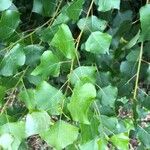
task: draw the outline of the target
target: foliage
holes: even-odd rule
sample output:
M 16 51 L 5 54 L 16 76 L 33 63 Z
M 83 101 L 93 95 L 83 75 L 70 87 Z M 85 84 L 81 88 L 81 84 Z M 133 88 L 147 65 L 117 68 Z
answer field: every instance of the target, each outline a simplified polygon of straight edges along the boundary
M 28 141 L 33 137 L 38 135 L 41 141 L 46 143 L 46 148 L 41 145 L 40 149 L 52 148 L 59 150 L 63 149 L 70 150 L 96 150 L 117 149 L 121 150 L 136 149 L 140 150 L 145 149 L 150 149 L 150 118 L 150 58 L 150 6 L 149 1 L 139 0 L 61 0 L 0 0 L 0 149 L 19 150 L 27 149 L 31 146 Z

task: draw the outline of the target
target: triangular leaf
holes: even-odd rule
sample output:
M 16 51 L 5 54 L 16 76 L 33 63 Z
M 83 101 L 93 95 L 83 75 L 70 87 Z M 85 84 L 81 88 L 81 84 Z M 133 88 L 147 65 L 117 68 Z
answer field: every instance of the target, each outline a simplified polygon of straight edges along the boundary
M 60 69 L 60 63 L 58 58 L 50 51 L 46 51 L 42 54 L 41 58 L 41 62 L 40 65 L 35 68 L 31 74 L 32 75 L 37 76 L 35 75 L 39 75 L 43 77 L 43 79 L 47 79 L 47 77 L 51 76 L 49 75 L 56 77 L 59 75 Z
M 109 53 L 109 49 L 112 37 L 108 34 L 107 33 L 103 33 L 99 31 L 95 31 L 97 32 L 92 32 L 88 39 L 87 40 L 85 44 L 85 50 L 92 53 L 97 54 L 104 54 Z
M 56 150 L 61 150 L 67 146 L 71 144 L 77 139 L 78 135 L 78 128 L 66 122 L 62 121 L 58 121 L 57 123 L 50 127 L 50 130 L 42 134 L 41 135 L 41 136 L 48 144 L 54 148 L 58 149 Z
M 78 122 L 86 124 L 90 124 L 88 117 L 88 111 L 91 104 L 96 96 L 96 90 L 93 84 L 89 83 L 81 84 L 81 83 L 76 85 L 73 91 L 73 95 L 72 96 L 69 105 L 68 103 L 68 108 L 74 121 L 78 121 Z
M 59 28 L 57 32 L 54 36 L 54 37 L 51 42 L 51 45 L 57 48 L 58 48 L 58 49 L 65 57 L 69 59 L 73 59 L 75 56 L 75 47 L 74 40 L 72 36 L 72 34 L 69 28 L 66 24 L 62 24 Z

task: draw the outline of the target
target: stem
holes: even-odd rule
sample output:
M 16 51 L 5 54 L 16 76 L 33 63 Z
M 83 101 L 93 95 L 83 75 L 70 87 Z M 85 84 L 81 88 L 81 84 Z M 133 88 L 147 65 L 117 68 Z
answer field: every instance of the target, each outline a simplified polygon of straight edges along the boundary
M 135 122 L 134 122 L 136 126 L 137 120 L 136 122 L 137 118 L 136 108 L 137 106 L 137 98 L 138 86 L 140 74 L 141 64 L 142 60 L 143 48 L 143 43 L 142 41 L 140 50 L 139 59 L 138 66 L 136 76 L 135 86 L 133 96 L 133 117 Z

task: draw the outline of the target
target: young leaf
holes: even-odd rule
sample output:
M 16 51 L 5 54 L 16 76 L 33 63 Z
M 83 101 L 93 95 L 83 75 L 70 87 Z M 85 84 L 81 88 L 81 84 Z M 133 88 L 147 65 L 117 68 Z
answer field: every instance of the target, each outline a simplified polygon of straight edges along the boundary
M 110 139 L 110 140 L 118 149 L 125 150 L 129 150 L 129 138 L 127 134 L 125 133 L 119 133 L 121 134 L 113 135 Z
M 112 9 L 120 9 L 120 0 L 98 0 L 97 5 L 98 3 L 98 10 L 104 12 L 108 11 Z
M 20 66 L 24 65 L 25 61 L 25 55 L 23 51 L 23 47 L 21 45 L 17 44 L 17 45 L 13 47 L 10 51 L 10 52 L 7 53 L 3 59 L 0 65 L 0 74 L 4 76 L 10 76 L 16 73 L 19 66 Z
M 87 40 L 85 44 L 85 50 L 92 53 L 97 54 L 104 54 L 109 53 L 109 49 L 112 37 L 108 34 L 107 33 L 103 33 L 99 31 L 95 31 L 97 32 L 92 32 L 88 39 Z
M 82 10 L 82 6 L 84 2 L 84 0 L 76 0 L 72 2 L 71 3 L 66 10 L 66 13 L 69 17 L 71 19 L 74 21 L 78 20 L 79 17 Z
M 50 75 L 56 77 L 59 75 L 60 71 L 60 63 L 58 58 L 50 51 L 46 51 L 42 54 L 41 58 L 41 62 L 40 65 L 35 68 L 31 74 L 32 75 L 36 76 L 37 75 L 41 75 L 39 76 L 43 77 L 43 79 L 47 79 Z
M 44 16 L 52 16 L 56 7 L 56 0 L 34 0 L 33 5 L 32 13 L 33 12 L 35 12 Z
M 2 11 L 2 16 L 0 20 L 0 40 L 2 40 L 6 39 L 12 35 L 15 31 L 18 26 L 20 21 L 20 17 L 19 12 L 18 12 L 14 10 L 7 10 L 3 12 Z
M 36 108 L 36 103 L 35 94 L 35 90 L 29 89 L 25 90 L 20 92 L 18 97 L 21 101 L 25 103 L 26 107 L 30 110 L 35 110 Z
M 146 4 L 145 6 L 141 7 L 140 12 L 140 19 L 142 32 L 141 35 L 141 40 L 140 38 L 141 41 L 150 40 L 150 33 L 149 35 L 150 31 L 150 4 Z
M 64 97 L 61 91 L 57 89 L 46 82 L 44 81 L 42 82 L 38 85 L 36 89 L 35 94 L 36 105 L 39 110 L 45 110 L 49 112 L 49 113 L 53 115 L 57 115 L 61 113 L 61 109 L 60 109 L 62 105 L 62 103 L 64 99 Z
M 69 78 L 72 85 L 74 85 L 81 81 L 82 80 L 89 82 L 93 82 L 91 83 L 95 82 L 96 71 L 96 67 L 88 66 L 81 66 L 79 67 L 74 70 L 73 71 L 68 77 Z
M 54 148 L 58 149 L 56 150 L 61 150 L 65 148 L 67 146 L 71 144 L 77 139 L 78 135 L 78 128 L 68 123 L 61 120 L 57 122 L 57 123 L 50 127 L 50 130 L 41 134 L 42 139 L 44 139 L 48 144 Z
M 91 104 L 96 96 L 96 90 L 93 84 L 89 83 L 85 83 L 85 84 L 80 83 L 76 85 L 73 91 L 73 94 L 70 100 L 70 103 L 68 105 L 68 110 L 69 110 L 74 121 L 78 121 L 78 122 L 86 124 L 90 124 L 88 117 L 88 111 Z
M 58 48 L 58 49 L 65 57 L 69 59 L 73 59 L 75 56 L 75 47 L 74 40 L 72 36 L 72 34 L 69 28 L 66 24 L 62 24 L 59 28 L 51 42 L 51 45 L 57 48 Z
M 47 112 L 43 111 L 39 112 L 34 112 L 30 114 L 27 114 L 26 118 L 25 129 L 26 136 L 28 137 L 32 135 L 43 133 L 45 131 L 47 131 L 50 125 L 50 117 Z
M 107 22 L 104 20 L 100 19 L 95 16 L 91 15 L 93 16 L 91 16 L 87 18 L 83 18 L 79 20 L 77 24 L 80 29 L 80 30 L 84 30 L 84 32 L 90 32 L 88 33 L 92 32 L 99 31 L 104 31 L 104 30 L 107 26 Z
M 113 108 L 115 103 L 115 101 L 117 97 L 118 92 L 117 88 L 110 85 L 108 86 L 103 88 L 99 90 L 98 95 L 99 99 L 100 97 L 101 103 L 103 106 L 108 106 Z
M 11 0 L 0 0 L 0 11 L 3 11 L 7 9 L 11 6 L 12 2 Z

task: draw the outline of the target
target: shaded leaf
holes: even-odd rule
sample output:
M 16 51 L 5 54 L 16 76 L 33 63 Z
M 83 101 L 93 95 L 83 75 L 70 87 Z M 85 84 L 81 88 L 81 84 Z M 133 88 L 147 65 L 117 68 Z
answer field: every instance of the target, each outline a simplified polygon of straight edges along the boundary
M 99 99 L 100 97 L 101 103 L 103 106 L 108 106 L 114 108 L 115 102 L 117 97 L 118 91 L 117 87 L 115 87 L 110 85 L 108 86 L 103 88 L 99 90 L 98 95 Z
M 141 33 L 141 40 L 140 38 L 141 41 L 150 40 L 150 33 L 149 35 L 150 31 L 150 4 L 146 4 L 145 6 L 141 7 L 140 12 L 140 19 L 142 32 Z
M 98 10 L 104 12 L 108 11 L 112 9 L 120 9 L 120 0 L 97 0 L 98 2 L 97 1 L 98 6 Z
M 15 31 L 19 24 L 20 20 L 20 16 L 18 11 L 12 10 L 7 10 L 3 12 L 2 11 L 2 16 L 0 20 L 0 39 L 3 40 L 9 38 Z
M 23 51 L 23 47 L 20 45 L 18 44 L 12 48 L 4 57 L 0 65 L 0 74 L 4 76 L 10 76 L 16 73 L 19 66 L 20 66 L 24 65 L 25 61 L 25 55 Z
M 71 19 L 74 21 L 78 20 L 79 17 L 82 10 L 82 6 L 84 2 L 84 0 L 75 0 L 72 2 L 71 3 L 66 10 L 66 13 L 69 17 Z

